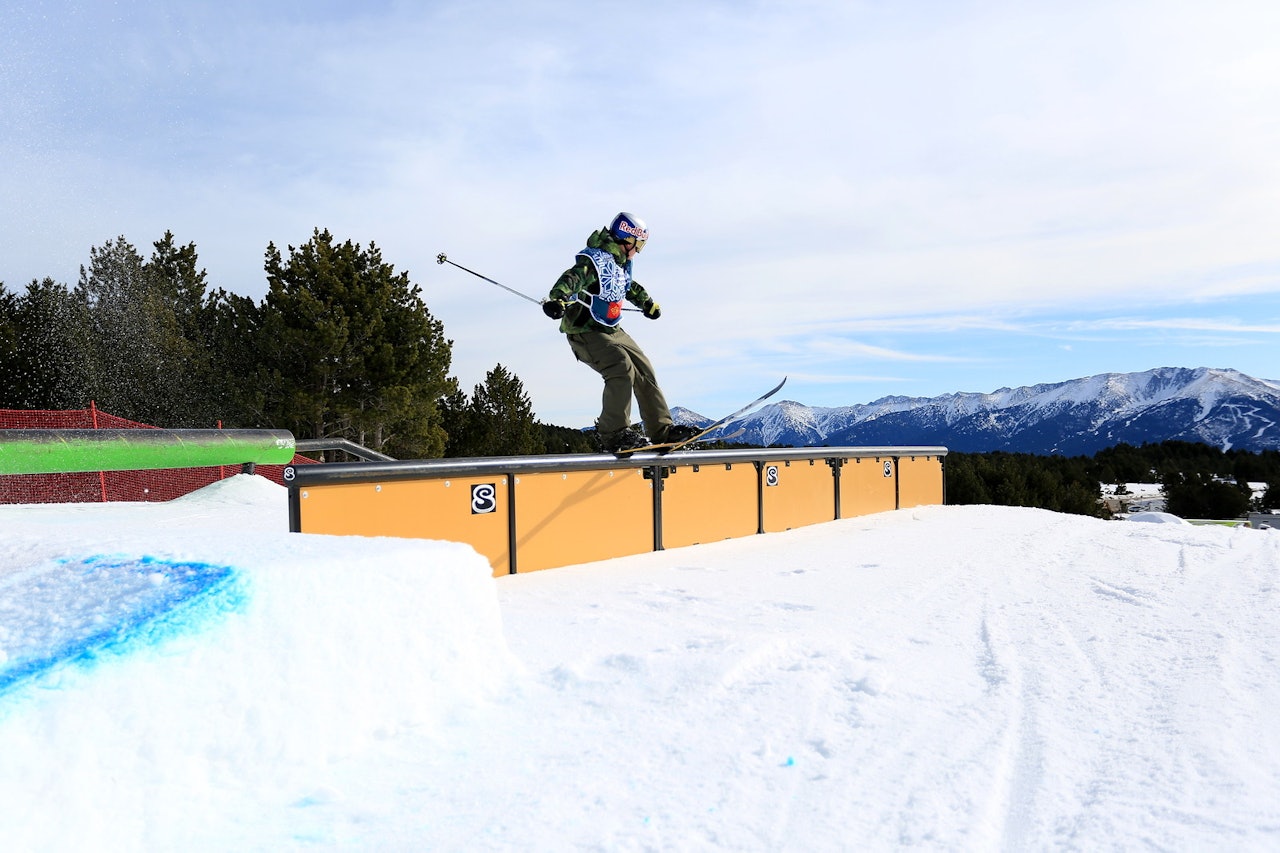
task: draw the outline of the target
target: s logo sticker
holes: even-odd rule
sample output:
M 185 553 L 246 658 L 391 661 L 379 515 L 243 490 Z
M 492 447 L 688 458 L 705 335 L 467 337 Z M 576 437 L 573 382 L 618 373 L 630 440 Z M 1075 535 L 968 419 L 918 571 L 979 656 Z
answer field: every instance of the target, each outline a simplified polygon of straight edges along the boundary
M 476 484 L 471 487 L 471 514 L 489 514 L 495 512 L 497 508 L 496 493 L 496 484 L 489 483 L 487 484 Z

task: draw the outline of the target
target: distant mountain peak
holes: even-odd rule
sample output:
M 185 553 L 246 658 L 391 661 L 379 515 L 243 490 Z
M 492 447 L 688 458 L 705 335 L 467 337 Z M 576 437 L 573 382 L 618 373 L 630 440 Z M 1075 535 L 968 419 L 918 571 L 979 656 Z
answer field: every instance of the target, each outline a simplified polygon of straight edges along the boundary
M 1201 442 L 1224 449 L 1236 448 L 1253 451 L 1280 449 L 1280 382 L 1254 378 L 1234 369 L 1162 367 L 1135 373 L 1108 373 L 1061 382 L 1000 389 L 988 393 L 954 392 L 931 398 L 887 396 L 872 402 L 834 408 L 812 407 L 789 399 L 766 406 L 741 421 L 747 432 L 738 440 L 761 445 L 942 445 L 959 452 L 1004 451 L 1088 455 L 1122 442 L 1136 445 L 1173 439 Z M 710 420 L 679 406 L 672 412 L 678 422 L 706 424 Z

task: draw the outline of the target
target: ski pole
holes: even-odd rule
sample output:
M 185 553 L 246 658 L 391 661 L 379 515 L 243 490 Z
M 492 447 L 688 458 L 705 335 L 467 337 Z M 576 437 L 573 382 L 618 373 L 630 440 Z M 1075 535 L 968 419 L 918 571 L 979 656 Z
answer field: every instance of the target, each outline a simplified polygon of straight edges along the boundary
M 535 304 L 541 305 L 546 300 L 540 300 L 502 284 L 490 278 L 463 266 L 447 258 L 446 253 L 440 253 L 437 257 L 437 263 L 442 265 L 447 263 L 520 297 Z M 575 301 L 590 307 L 590 302 L 579 296 Z M 622 310 L 640 312 L 639 308 L 624 307 Z
M 440 253 L 437 257 L 437 262 L 442 265 L 448 263 L 460 269 L 499 287 L 511 293 L 535 304 L 542 304 L 542 300 L 539 300 L 521 292 L 513 289 L 481 274 L 467 268 L 448 259 L 445 253 Z

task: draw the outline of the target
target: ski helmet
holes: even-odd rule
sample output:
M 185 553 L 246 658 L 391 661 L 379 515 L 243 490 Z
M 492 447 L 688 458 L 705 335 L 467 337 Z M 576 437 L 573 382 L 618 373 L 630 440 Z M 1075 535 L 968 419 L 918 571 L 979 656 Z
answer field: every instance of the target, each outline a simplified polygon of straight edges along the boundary
M 642 248 L 648 237 L 648 229 L 643 221 L 629 212 L 619 212 L 610 223 L 609 231 L 616 240 L 623 241 L 630 239 L 635 240 L 637 249 Z

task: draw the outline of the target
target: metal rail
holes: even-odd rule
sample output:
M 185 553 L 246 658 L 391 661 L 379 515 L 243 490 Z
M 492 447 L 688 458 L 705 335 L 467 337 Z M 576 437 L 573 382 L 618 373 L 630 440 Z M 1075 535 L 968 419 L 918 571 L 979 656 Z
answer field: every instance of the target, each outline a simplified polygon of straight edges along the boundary
M 298 452 L 319 452 L 329 450 L 339 450 L 368 462 L 384 461 L 391 462 L 396 461 L 393 457 L 377 452 L 346 439 L 307 439 L 295 441 L 295 445 Z
M 684 451 L 665 454 L 641 453 L 620 457 L 609 454 L 572 454 L 350 463 L 328 463 L 321 465 L 289 466 L 284 469 L 285 484 L 296 488 L 325 483 L 385 482 L 402 479 L 441 478 L 493 474 L 518 474 L 545 471 L 572 471 L 644 468 L 674 468 L 679 466 L 821 459 L 940 457 L 947 455 L 947 448 L 940 446 L 878 446 L 860 447 L 755 448 L 743 449 Z

